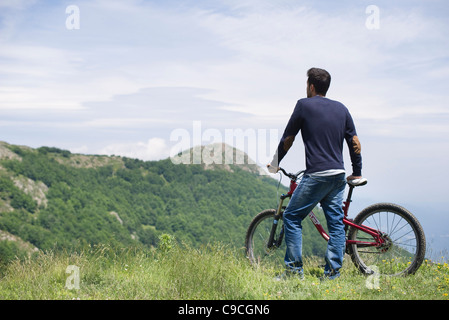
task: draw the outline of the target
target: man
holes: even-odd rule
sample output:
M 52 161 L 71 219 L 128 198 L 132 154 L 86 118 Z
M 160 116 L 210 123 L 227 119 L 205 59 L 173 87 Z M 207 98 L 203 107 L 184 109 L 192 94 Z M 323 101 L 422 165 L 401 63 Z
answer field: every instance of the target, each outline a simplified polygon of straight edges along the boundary
M 348 143 L 352 167 L 352 174 L 346 180 L 362 179 L 361 174 L 362 163 L 361 156 L 361 147 L 352 118 L 347 108 L 339 102 L 331 100 L 325 97 L 331 82 L 331 76 L 325 69 L 311 68 L 307 73 L 307 97 L 298 101 L 284 132 L 276 153 L 271 163 L 267 165 L 269 172 L 274 173 L 279 170 L 279 164 L 291 147 L 296 136 L 300 130 L 305 148 L 306 164 L 305 174 L 293 194 L 283 216 L 287 249 L 284 260 L 288 271 L 303 277 L 302 246 L 302 221 L 319 202 L 326 218 L 330 237 L 325 256 L 325 266 L 324 277 L 328 279 L 334 279 L 340 275 L 339 271 L 342 266 L 345 247 L 345 234 L 343 220 L 344 213 L 342 208 L 344 188 L 346 184 L 342 150 L 344 140 Z

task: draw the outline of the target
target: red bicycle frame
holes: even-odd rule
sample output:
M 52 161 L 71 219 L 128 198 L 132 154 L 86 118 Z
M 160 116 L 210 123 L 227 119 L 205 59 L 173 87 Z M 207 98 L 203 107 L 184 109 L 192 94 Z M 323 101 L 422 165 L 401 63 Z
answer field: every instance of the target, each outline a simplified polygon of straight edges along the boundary
M 372 236 L 374 240 L 373 242 L 367 241 L 349 240 L 348 238 L 346 241 L 346 245 L 357 245 L 360 247 L 365 247 L 374 246 L 379 247 L 384 243 L 381 234 L 378 230 L 362 225 L 355 224 L 352 220 L 347 218 L 353 192 L 354 186 L 348 183 L 349 189 L 347 199 L 343 203 L 343 208 L 344 214 L 343 223 L 347 226 L 360 230 L 367 234 Z M 330 237 L 326 232 L 318 219 L 311 210 L 309 217 L 319 233 L 327 242 Z M 291 179 L 289 191 L 285 197 L 291 197 L 293 193 L 297 186 L 297 183 L 295 179 Z

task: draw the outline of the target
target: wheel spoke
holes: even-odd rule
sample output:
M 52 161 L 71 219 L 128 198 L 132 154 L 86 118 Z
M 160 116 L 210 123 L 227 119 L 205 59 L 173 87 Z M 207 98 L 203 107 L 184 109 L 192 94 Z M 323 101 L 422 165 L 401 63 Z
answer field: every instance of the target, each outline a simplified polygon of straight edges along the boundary
M 273 243 L 269 243 L 269 239 L 274 217 L 274 209 L 273 211 L 263 212 L 256 217 L 251 225 L 250 229 L 247 234 L 247 255 L 251 262 L 260 265 L 269 266 L 282 265 L 283 260 L 282 258 L 285 253 L 285 245 L 282 240 L 280 248 L 275 245 L 278 243 L 279 235 L 282 229 L 282 220 L 279 220 L 273 240 Z
M 358 215 L 354 221 L 358 224 L 367 226 L 380 231 L 382 235 L 383 244 L 376 247 L 368 248 L 362 245 L 359 247 L 353 244 L 350 248 L 352 259 L 362 272 L 368 272 L 374 265 L 380 273 L 388 275 L 407 274 L 415 272 L 422 262 L 425 250 L 425 241 L 424 234 L 420 225 L 411 213 L 401 207 L 391 204 L 378 204 L 367 208 Z M 350 230 L 349 240 L 368 241 L 373 238 L 360 230 L 354 228 Z

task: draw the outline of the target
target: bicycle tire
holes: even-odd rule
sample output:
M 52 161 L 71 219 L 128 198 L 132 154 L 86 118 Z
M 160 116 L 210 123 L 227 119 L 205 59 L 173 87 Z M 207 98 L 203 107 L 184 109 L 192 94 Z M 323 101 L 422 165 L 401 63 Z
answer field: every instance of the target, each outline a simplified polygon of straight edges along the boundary
M 370 206 L 361 211 L 354 220 L 355 224 L 368 226 L 385 233 L 386 245 L 381 247 L 362 247 L 354 244 L 348 245 L 348 251 L 351 257 L 352 261 L 361 272 L 365 274 L 370 274 L 377 273 L 381 275 L 392 276 L 408 275 L 413 274 L 418 270 L 424 259 L 426 248 L 426 241 L 423 229 L 416 217 L 406 209 L 398 205 L 389 203 L 379 203 Z M 348 240 L 365 240 L 373 238 L 365 233 L 351 226 L 348 235 Z
M 247 257 L 253 265 L 257 265 L 267 267 L 277 267 L 283 264 L 283 260 L 285 253 L 285 244 L 283 240 L 283 223 L 282 218 L 278 220 L 276 231 L 273 242 L 277 243 L 277 246 L 273 246 L 269 249 L 267 245 L 273 223 L 276 210 L 272 209 L 268 209 L 261 212 L 254 217 L 248 228 L 245 239 L 245 245 Z

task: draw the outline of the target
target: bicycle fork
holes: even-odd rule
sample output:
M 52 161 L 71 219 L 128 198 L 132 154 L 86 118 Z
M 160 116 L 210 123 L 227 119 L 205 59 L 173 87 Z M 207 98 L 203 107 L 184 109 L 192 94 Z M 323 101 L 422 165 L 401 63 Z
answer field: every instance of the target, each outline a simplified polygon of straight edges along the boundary
M 278 208 L 274 216 L 273 222 L 270 233 L 267 243 L 267 248 L 270 249 L 273 247 L 277 248 L 278 247 L 279 247 L 282 241 L 284 232 L 283 226 L 282 228 L 277 239 L 275 239 L 276 232 L 278 225 L 279 220 L 282 218 L 283 212 L 285 208 L 283 205 L 284 200 L 288 197 L 290 197 L 290 195 L 283 195 L 280 197 L 280 201 L 278 207 Z

